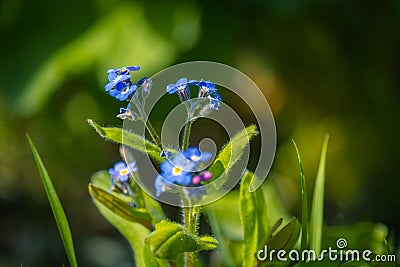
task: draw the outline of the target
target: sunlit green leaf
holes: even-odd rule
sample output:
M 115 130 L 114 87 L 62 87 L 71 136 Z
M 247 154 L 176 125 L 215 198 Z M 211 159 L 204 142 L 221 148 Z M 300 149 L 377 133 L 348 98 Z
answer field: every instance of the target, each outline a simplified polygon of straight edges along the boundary
M 146 266 L 160 267 L 159 262 L 158 264 L 157 258 L 153 256 L 149 246 L 147 245 L 149 244 L 144 244 L 143 250 L 143 254 L 144 262 Z
M 74 248 L 72 236 L 68 222 L 67 218 L 52 182 L 45 167 L 37 150 L 28 134 L 27 137 L 39 171 L 42 182 L 44 187 L 55 219 L 57 224 L 58 229 L 62 239 L 67 256 L 71 266 L 75 267 L 78 266 L 77 263 Z
M 122 217 L 94 198 L 93 197 L 93 201 L 99 211 L 114 227 L 118 229 L 123 236 L 127 239 L 132 248 L 132 250 L 135 256 L 135 262 L 136 266 L 141 267 L 146 267 L 143 256 L 143 251 L 144 241 L 146 237 L 150 232 L 148 228 L 139 223 L 128 220 Z M 109 176 L 106 171 L 101 171 L 94 174 L 91 179 L 91 184 L 104 190 L 109 190 L 110 186 Z M 113 196 L 120 197 L 121 201 L 125 201 L 126 197 L 119 194 L 113 193 Z
M 219 153 L 217 157 L 208 170 L 213 173 L 213 179 L 217 179 L 218 177 L 223 176 L 218 180 L 221 185 L 224 179 L 221 179 L 228 175 L 232 167 L 242 156 L 245 150 L 245 147 L 249 145 L 250 140 L 256 135 L 258 134 L 257 129 L 255 125 L 251 125 L 241 131 L 234 136 L 232 138 Z
M 153 219 L 153 224 L 155 224 L 159 222 L 164 219 L 165 219 L 165 215 L 164 214 L 161 206 L 160 203 L 146 193 L 144 193 L 143 196 L 144 196 L 145 206 L 146 210 L 152 215 Z
M 283 202 L 279 191 L 276 182 L 272 179 L 268 179 L 264 181 L 263 186 L 262 184 L 265 199 L 268 204 L 268 213 L 270 217 L 270 223 L 274 222 L 274 223 L 281 219 L 283 219 L 283 223 L 287 222 L 292 219 L 293 216 L 289 214 Z
M 168 267 L 170 266 L 166 260 L 161 259 L 154 257 L 153 253 L 152 253 L 150 248 L 148 244 L 145 243 L 143 249 L 143 254 L 145 266 L 158 267 Z
M 94 185 L 89 184 L 89 192 L 93 198 L 94 198 L 105 206 L 111 211 L 117 215 L 129 221 L 137 222 L 150 229 L 152 229 L 152 224 L 151 226 L 152 218 L 150 215 L 145 209 L 141 208 L 133 208 L 127 203 L 116 197 L 104 190 Z
M 301 158 L 298 148 L 294 140 L 292 140 L 296 151 L 299 163 L 301 180 L 302 201 L 302 221 L 301 242 L 301 249 L 302 251 L 306 249 L 307 248 L 308 238 L 308 211 L 307 196 L 308 198 L 307 191 L 306 181 L 305 177 Z
M 130 184 L 135 194 L 139 193 L 144 203 L 140 208 L 144 208 L 152 217 L 153 225 L 165 218 L 163 211 L 159 203 L 146 193 L 130 178 Z M 96 186 L 99 187 L 105 191 L 109 190 L 110 186 L 110 178 L 109 174 L 106 170 L 102 170 L 93 174 L 92 179 L 96 181 Z M 111 193 L 113 196 L 118 198 L 125 203 L 137 201 L 137 197 L 133 198 L 129 196 L 122 194 L 117 193 L 113 191 Z
M 257 261 L 255 256 L 258 249 L 264 239 L 271 228 L 270 227 L 269 218 L 267 208 L 261 186 L 256 191 L 252 192 L 249 191 L 251 181 L 254 177 L 253 173 L 247 171 L 242 178 L 240 189 L 240 217 L 243 229 L 244 238 L 243 249 L 243 266 L 254 266 Z
M 299 222 L 296 218 L 294 218 L 286 224 L 283 228 L 271 237 L 269 238 L 265 244 L 266 245 L 267 245 L 269 250 L 273 249 L 278 250 L 284 249 L 287 250 L 292 249 L 296 243 L 300 235 L 301 231 L 301 226 Z
M 271 228 L 270 233 L 271 236 L 274 235 L 276 230 L 282 225 L 283 219 L 284 218 L 280 218 Z
M 326 135 L 324 141 L 322 148 L 319 165 L 314 188 L 314 192 L 312 202 L 312 206 L 310 224 L 310 234 L 309 247 L 317 253 L 317 256 L 321 250 L 321 244 L 323 225 L 324 203 L 325 177 L 325 173 L 326 157 L 329 135 Z
M 249 188 L 251 179 L 251 176 L 245 174 L 242 179 L 240 190 L 240 213 L 244 236 L 243 253 L 243 261 L 242 265 L 245 267 L 250 266 L 255 266 L 256 262 L 255 254 L 258 248 L 258 236 L 257 217 L 255 200 L 253 194 L 249 192 Z
M 161 149 L 153 143 L 147 140 L 143 137 L 139 135 L 125 130 L 121 128 L 115 127 L 103 127 L 98 124 L 92 120 L 89 119 L 88 122 L 96 131 L 100 136 L 108 140 L 113 141 L 117 143 L 123 144 L 136 150 L 140 152 L 148 154 L 151 157 L 159 162 L 166 160 L 160 156 Z
M 254 195 L 256 203 L 257 210 L 258 234 L 258 246 L 259 248 L 262 244 L 263 239 L 269 234 L 271 230 L 271 226 L 268 207 L 265 200 L 262 186 L 261 185 L 258 189 L 252 192 Z M 251 183 L 249 187 L 250 189 L 251 187 Z M 254 177 L 251 179 L 254 180 Z
M 203 250 L 211 250 L 217 248 L 217 241 L 210 236 L 197 237 L 190 234 L 181 225 L 164 220 L 156 225 L 155 231 L 150 234 L 146 239 L 146 243 L 149 245 L 152 252 L 156 257 L 161 258 L 175 260 L 180 253 L 187 252 L 193 252 Z

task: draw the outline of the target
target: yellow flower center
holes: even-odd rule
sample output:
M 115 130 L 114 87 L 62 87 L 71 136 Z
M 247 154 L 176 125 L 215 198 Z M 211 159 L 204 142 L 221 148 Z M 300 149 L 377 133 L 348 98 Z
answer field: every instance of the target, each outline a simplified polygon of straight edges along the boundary
M 175 167 L 172 172 L 174 176 L 175 175 L 179 175 L 182 171 L 180 168 L 176 167 Z
M 125 168 L 125 169 L 120 170 L 119 174 L 120 172 L 120 175 L 127 175 L 129 172 L 129 170 Z

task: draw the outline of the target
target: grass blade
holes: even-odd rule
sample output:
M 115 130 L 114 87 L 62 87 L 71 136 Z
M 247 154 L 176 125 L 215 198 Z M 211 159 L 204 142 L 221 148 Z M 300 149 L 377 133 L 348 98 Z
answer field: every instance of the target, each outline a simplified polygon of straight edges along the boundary
M 314 250 L 318 256 L 321 249 L 321 243 L 323 223 L 324 205 L 324 198 L 325 176 L 325 172 L 326 158 L 327 148 L 329 137 L 326 133 L 322 148 L 318 170 L 315 183 L 312 204 L 311 216 L 310 225 L 310 249 Z
M 67 256 L 72 267 L 78 267 L 75 254 L 71 232 L 68 223 L 66 216 L 60 201 L 51 180 L 45 167 L 36 148 L 33 143 L 28 134 L 26 134 L 28 140 L 34 157 L 47 195 L 53 214 L 57 224 L 58 229 L 62 239 Z
M 292 141 L 296 150 L 297 155 L 299 163 L 301 180 L 302 200 L 302 221 L 301 242 L 301 251 L 305 250 L 307 248 L 308 234 L 308 217 L 307 190 L 303 167 L 302 162 L 298 148 L 294 140 L 292 138 Z

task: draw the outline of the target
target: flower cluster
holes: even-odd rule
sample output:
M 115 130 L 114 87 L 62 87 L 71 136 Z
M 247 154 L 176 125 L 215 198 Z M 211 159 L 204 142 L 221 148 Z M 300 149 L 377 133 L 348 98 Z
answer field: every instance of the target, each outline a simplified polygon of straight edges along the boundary
M 127 100 L 130 96 L 136 92 L 138 85 L 131 82 L 131 77 L 130 72 L 139 70 L 141 68 L 138 66 L 129 66 L 121 68 L 108 70 L 108 77 L 109 83 L 105 85 L 105 90 L 112 96 L 121 101 Z
M 204 163 L 208 161 L 212 158 L 212 153 L 208 152 L 202 152 L 196 147 L 189 147 L 186 151 L 182 151 L 173 156 L 169 159 L 165 161 L 161 165 L 161 174 L 157 176 L 155 181 L 156 195 L 159 196 L 163 192 L 167 191 L 169 186 L 171 186 L 171 184 L 175 184 L 185 186 L 198 186 L 203 184 L 209 181 L 212 176 L 211 172 L 207 171 L 199 171 Z
M 137 83 L 132 83 L 130 72 L 140 70 L 140 66 L 126 66 L 128 67 L 108 69 L 108 82 L 104 87 L 107 92 L 112 96 L 121 101 L 129 101 L 132 99 L 138 110 L 140 114 L 143 109 L 145 100 L 149 94 L 151 89 L 152 83 L 150 79 L 146 77 L 141 78 Z M 134 112 L 130 104 L 126 107 L 121 107 L 119 114 L 116 116 L 121 119 L 135 120 L 141 117 L 138 113 Z M 140 87 L 142 92 L 141 99 L 136 92 L 137 92 Z
M 214 110 L 218 110 L 222 99 L 218 92 L 214 84 L 209 81 L 200 80 L 200 81 L 193 80 L 189 80 L 186 78 L 181 78 L 174 84 L 169 84 L 165 90 L 170 94 L 177 93 L 182 103 L 183 102 L 190 99 L 190 94 L 189 85 L 196 85 L 199 89 L 197 97 L 198 99 L 203 98 L 208 98 L 210 102 L 209 103 L 208 107 Z
M 146 121 L 145 125 L 151 136 L 157 145 L 162 151 L 160 155 L 166 160 L 160 164 L 161 174 L 157 176 L 154 183 L 157 196 L 170 189 L 172 185 L 177 185 L 196 188 L 196 190 L 189 190 L 184 194 L 193 194 L 186 196 L 190 198 L 195 197 L 205 193 L 204 185 L 208 183 L 212 177 L 212 173 L 204 169 L 205 165 L 212 157 L 212 153 L 208 152 L 200 152 L 199 148 L 195 147 L 190 147 L 185 150 L 178 153 L 173 153 L 174 149 L 168 149 L 168 146 L 164 147 L 150 122 Z M 140 70 L 140 66 L 128 66 L 121 68 L 116 68 L 108 70 L 108 82 L 104 87 L 107 92 L 120 101 L 129 101 L 130 103 L 125 107 L 121 107 L 117 117 L 124 120 L 143 120 L 148 117 L 145 112 L 144 108 L 146 99 L 149 96 L 152 85 L 152 80 L 146 77 L 139 79 L 136 83 L 132 82 L 132 77 L 131 72 Z M 197 117 L 206 115 L 214 110 L 218 110 L 222 101 L 217 89 L 212 82 L 203 80 L 189 80 L 186 78 L 182 78 L 173 84 L 169 84 L 166 88 L 167 93 L 172 94 L 176 93 L 187 108 L 189 120 L 194 121 Z M 123 162 L 117 162 L 109 171 L 111 182 L 110 192 L 115 188 L 129 195 L 133 194 L 128 181 L 131 173 L 137 171 L 136 162 L 134 161 L 127 165 Z M 190 86 L 195 86 L 198 90 L 197 98 L 190 99 L 191 95 Z M 134 106 L 137 108 L 133 111 Z

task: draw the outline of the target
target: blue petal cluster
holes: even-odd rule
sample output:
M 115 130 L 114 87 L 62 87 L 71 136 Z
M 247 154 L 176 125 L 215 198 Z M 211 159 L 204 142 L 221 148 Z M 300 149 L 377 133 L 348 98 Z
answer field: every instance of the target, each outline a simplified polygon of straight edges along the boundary
M 198 184 L 197 179 L 195 182 L 194 177 L 199 177 L 196 171 L 201 163 L 209 161 L 212 157 L 212 153 L 208 152 L 200 152 L 199 147 L 190 147 L 185 151 L 180 152 L 169 159 L 165 161 L 161 164 L 161 174 L 156 177 L 155 182 L 156 195 L 159 196 L 163 192 L 167 191 L 168 188 L 171 184 L 175 184 L 185 186 L 189 186 Z
M 135 93 L 138 87 L 137 85 L 131 82 L 131 77 L 130 72 L 139 70 L 141 68 L 138 66 L 128 66 L 123 68 L 113 69 L 109 69 L 107 73 L 108 73 L 108 78 L 109 82 L 105 86 L 105 90 L 112 96 L 121 101 L 127 100 L 131 95 Z
M 181 78 L 174 84 L 169 84 L 166 89 L 169 94 L 177 93 L 182 101 L 188 100 L 190 97 L 189 85 L 194 84 L 198 81 L 193 80 L 189 80 L 186 78 Z
M 217 92 L 217 88 L 215 88 L 215 85 L 209 81 L 207 81 L 201 80 L 201 81 L 197 83 L 197 85 L 199 88 L 198 98 L 199 97 L 207 97 L 207 96 L 216 92 Z
M 202 80 L 198 81 L 194 80 L 189 80 L 186 78 L 181 78 L 174 84 L 169 84 L 165 90 L 170 94 L 178 93 L 179 97 L 182 102 L 190 99 L 190 94 L 189 85 L 196 85 L 199 89 L 198 98 L 204 98 L 206 97 L 210 99 L 210 107 L 215 110 L 218 110 L 221 101 L 223 100 L 217 91 L 218 90 L 212 82 Z
M 110 168 L 108 171 L 110 175 L 111 184 L 110 191 L 113 189 L 115 182 L 116 181 L 121 183 L 126 182 L 128 181 L 130 173 L 132 172 L 136 172 L 138 170 L 136 165 L 136 161 L 133 161 L 127 165 L 123 162 L 118 162 L 114 164 L 113 168 Z
M 123 120 L 126 119 L 133 121 L 140 116 L 135 112 L 133 112 L 131 108 L 131 104 L 129 103 L 126 108 L 122 107 L 121 106 L 120 111 L 117 117 Z

